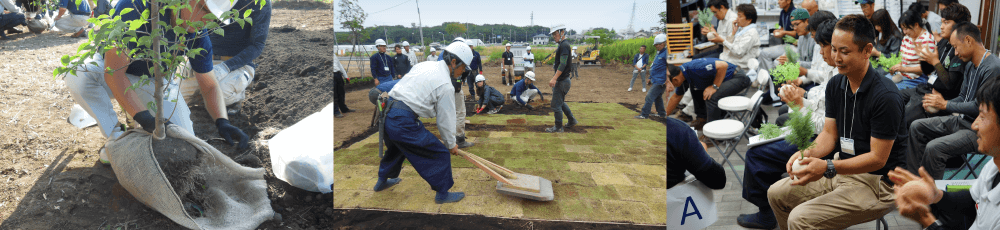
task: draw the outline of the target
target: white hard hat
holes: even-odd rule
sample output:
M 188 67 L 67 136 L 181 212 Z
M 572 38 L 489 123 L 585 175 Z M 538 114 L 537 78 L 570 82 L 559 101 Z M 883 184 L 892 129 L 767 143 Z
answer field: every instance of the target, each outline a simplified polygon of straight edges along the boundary
M 377 46 L 382 45 L 386 45 L 386 42 L 382 39 L 378 39 L 375 41 L 375 45 Z
M 578 48 L 575 46 L 573 46 L 572 49 L 575 50 Z
M 454 42 L 445 48 L 446 52 L 447 51 L 458 56 L 461 61 L 466 65 L 466 70 L 471 70 L 470 66 L 473 58 L 473 54 L 471 49 L 466 45 L 462 42 Z
M 524 78 L 525 77 L 533 81 L 535 81 L 535 75 L 533 71 L 528 71 L 524 74 Z
M 667 39 L 666 35 L 664 34 L 660 34 L 656 36 L 655 35 L 654 41 L 654 45 L 662 43 L 666 41 Z
M 235 1 L 225 0 L 209 0 L 205 2 L 205 3 L 210 12 L 216 16 L 216 18 L 221 19 L 222 14 L 232 9 Z
M 477 75 L 475 79 L 475 83 L 482 82 L 480 81 L 485 81 L 486 79 L 483 75 L 479 74 L 481 75 Z
M 506 46 L 512 46 L 511 43 L 506 43 L 505 47 Z
M 461 37 L 455 37 L 457 38 L 453 39 L 453 42 L 460 42 L 465 43 L 465 39 Z
M 432 47 L 429 49 L 429 52 L 436 52 L 436 49 Z
M 406 47 L 404 46 L 410 46 L 410 45 L 407 41 L 403 41 L 402 44 L 402 46 Z
M 531 50 L 531 47 L 529 46 L 528 45 L 526 49 L 528 50 Z
M 552 34 L 556 32 L 557 31 L 561 30 L 565 30 L 566 28 L 567 27 L 563 24 L 560 24 L 550 28 L 550 33 L 548 34 Z

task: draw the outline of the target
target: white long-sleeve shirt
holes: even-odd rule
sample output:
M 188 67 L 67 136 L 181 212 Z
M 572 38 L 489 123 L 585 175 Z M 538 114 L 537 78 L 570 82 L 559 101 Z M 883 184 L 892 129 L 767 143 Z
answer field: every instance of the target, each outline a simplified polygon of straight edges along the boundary
M 719 35 L 725 37 L 729 37 L 734 29 L 733 23 L 737 20 L 738 16 L 735 10 L 731 9 L 728 9 L 726 14 L 723 20 L 718 20 L 718 27 L 716 31 Z
M 814 113 L 810 118 L 816 128 L 814 133 L 818 134 L 822 131 L 825 123 L 825 91 L 830 79 L 838 73 L 837 69 L 829 65 L 824 61 L 822 61 L 822 56 L 819 56 L 814 56 L 812 68 L 809 71 L 809 75 L 817 79 L 821 79 L 820 84 L 810 89 L 805 96 L 802 103 L 805 105 L 798 110 L 805 114 L 810 110 Z M 815 59 L 821 60 L 818 64 Z
M 760 44 L 758 32 L 755 23 L 742 28 L 736 35 L 729 34 L 719 35 L 724 37 L 723 47 L 723 51 L 720 55 L 720 59 L 736 64 L 742 69 L 747 70 L 749 60 L 756 59 L 760 52 Z
M 338 56 L 335 53 L 333 56 L 333 72 L 341 72 L 346 78 L 347 73 L 342 65 L 339 60 Z M 5 0 L 0 0 L 0 1 L 4 1 Z
M 836 72 L 831 76 L 828 71 L 835 71 L 833 67 L 826 64 L 822 57 L 821 51 L 821 47 L 819 44 L 815 44 L 813 48 L 813 57 L 810 64 L 811 67 L 818 67 L 814 68 L 807 67 L 803 65 L 803 67 L 809 69 L 807 74 L 799 77 L 803 84 L 817 83 L 821 83 L 825 82 L 831 78 Z
M 0 13 L 1 13 L 5 10 L 9 11 L 12 13 L 23 14 L 23 11 L 18 7 L 14 4 L 12 0 L 0 0 Z
M 414 66 L 419 62 L 416 55 L 416 50 L 410 49 L 409 51 L 405 51 L 404 49 L 404 54 L 409 57 L 408 58 L 411 66 Z
M 456 124 L 455 92 L 450 80 L 449 70 L 444 61 L 421 62 L 413 67 L 407 75 L 399 81 L 389 93 L 390 97 L 405 103 L 417 116 L 425 118 L 435 118 L 440 137 L 444 142 L 445 146 L 450 149 L 456 146 L 455 132 Z

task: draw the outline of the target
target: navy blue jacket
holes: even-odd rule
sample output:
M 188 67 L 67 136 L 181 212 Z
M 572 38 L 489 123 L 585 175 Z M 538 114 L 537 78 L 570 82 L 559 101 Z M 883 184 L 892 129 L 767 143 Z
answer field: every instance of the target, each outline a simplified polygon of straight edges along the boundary
M 645 55 L 642 53 L 637 53 L 633 58 L 633 66 L 637 64 L 640 59 L 640 55 L 642 55 L 641 59 L 642 61 L 646 67 L 647 68 L 651 65 L 648 60 L 649 55 Z
M 395 77 L 396 73 L 395 67 L 394 58 L 384 53 L 376 53 L 370 57 L 370 65 L 372 76 L 376 78 L 381 77 Z M 385 70 L 384 67 L 388 67 L 388 70 Z
M 248 65 L 256 68 L 256 64 L 252 62 L 255 58 L 259 57 L 263 50 L 268 36 L 268 30 L 271 17 L 271 6 L 273 2 L 268 1 L 262 8 L 252 0 L 237 0 L 234 5 L 233 9 L 238 9 L 242 12 L 248 9 L 252 9 L 250 16 L 253 21 L 252 25 L 247 22 L 242 29 L 238 23 L 234 23 L 221 27 L 224 31 L 224 37 L 214 33 L 209 34 L 213 45 L 213 54 L 223 56 L 233 56 L 224 62 L 231 71 L 242 67 Z

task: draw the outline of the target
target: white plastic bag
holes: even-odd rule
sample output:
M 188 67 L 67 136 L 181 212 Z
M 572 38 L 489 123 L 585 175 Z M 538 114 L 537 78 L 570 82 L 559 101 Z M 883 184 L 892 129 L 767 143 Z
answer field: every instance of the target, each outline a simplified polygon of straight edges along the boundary
M 716 205 L 713 191 L 692 176 L 688 176 L 685 181 L 667 190 L 667 229 L 673 230 L 702 229 L 711 225 L 718 220 Z
M 307 117 L 294 125 L 283 130 L 268 141 L 271 162 L 273 171 L 276 177 L 296 187 L 315 192 L 328 193 L 332 192 L 333 176 L 333 147 L 330 143 L 333 138 L 333 102 L 322 110 Z

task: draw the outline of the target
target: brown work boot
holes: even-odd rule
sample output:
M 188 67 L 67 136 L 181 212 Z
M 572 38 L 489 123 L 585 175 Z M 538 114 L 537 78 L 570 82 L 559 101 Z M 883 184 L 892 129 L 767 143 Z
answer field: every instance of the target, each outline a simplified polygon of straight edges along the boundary
M 677 119 L 682 121 L 685 122 L 690 122 L 694 120 L 694 118 L 688 115 L 683 113 L 679 113 L 676 117 Z
M 703 135 L 699 135 L 699 141 L 703 143 L 704 143 L 706 148 L 710 148 L 715 146 L 711 139 Z M 705 150 L 708 151 L 708 149 Z
M 703 127 L 707 122 L 706 118 L 698 118 L 693 121 L 689 123 L 690 126 L 695 128 L 697 130 L 702 130 Z

